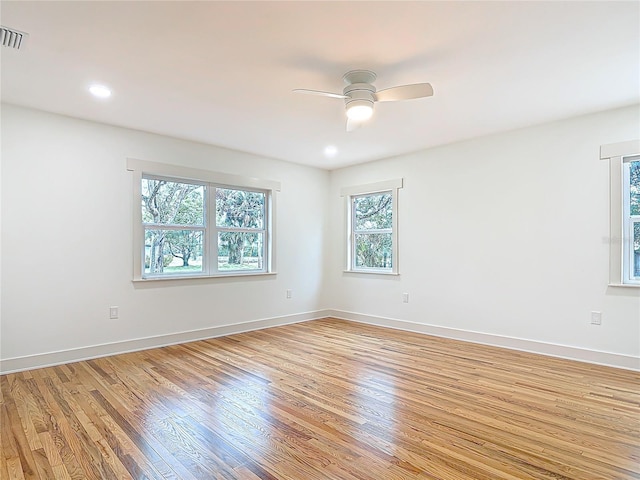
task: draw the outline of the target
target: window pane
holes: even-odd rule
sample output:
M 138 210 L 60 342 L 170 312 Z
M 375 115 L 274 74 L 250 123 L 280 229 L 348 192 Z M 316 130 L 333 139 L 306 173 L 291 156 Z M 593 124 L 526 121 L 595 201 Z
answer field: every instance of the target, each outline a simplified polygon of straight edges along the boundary
M 633 161 L 629 163 L 630 171 L 630 186 L 629 190 L 630 194 L 630 215 L 640 215 L 640 161 Z
M 239 270 L 260 270 L 264 269 L 264 237 L 263 233 L 230 232 L 220 232 L 218 235 L 218 268 L 220 271 Z
M 144 270 L 146 274 L 165 274 L 170 275 L 202 272 L 203 232 L 192 230 L 155 230 L 145 229 L 145 249 Z
M 364 230 L 392 228 L 392 195 L 390 191 L 386 193 L 355 197 L 354 202 L 355 220 L 354 224 L 355 230 Z
M 204 225 L 204 186 L 192 184 L 142 178 L 142 217 L 144 223 L 187 225 Z
M 264 221 L 265 193 L 260 192 L 216 188 L 216 225 L 222 227 L 251 228 L 262 229 Z
M 367 268 L 392 269 L 392 233 L 377 233 L 375 234 L 355 234 L 355 263 L 356 267 Z
M 634 278 L 640 278 L 640 222 L 634 222 L 633 225 L 633 243 L 632 241 L 633 251 L 632 255 L 633 261 L 632 270 Z

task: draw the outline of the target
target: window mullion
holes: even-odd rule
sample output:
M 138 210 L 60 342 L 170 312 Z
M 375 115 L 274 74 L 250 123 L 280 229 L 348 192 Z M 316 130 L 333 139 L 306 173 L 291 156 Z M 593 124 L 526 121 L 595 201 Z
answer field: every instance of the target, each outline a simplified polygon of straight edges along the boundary
M 144 229 L 149 230 L 169 230 L 178 231 L 182 230 L 205 231 L 207 228 L 203 225 L 182 225 L 168 224 L 146 223 L 142 223 Z
M 213 184 L 208 184 L 207 187 L 208 196 L 207 201 L 207 212 L 206 216 L 207 222 L 207 257 L 206 259 L 207 271 L 209 275 L 214 275 L 218 273 L 218 264 L 217 260 L 218 256 L 218 247 L 217 243 L 218 235 L 216 221 L 216 186 Z
M 222 232 L 228 232 L 251 233 L 264 233 L 266 229 L 262 228 L 252 228 L 230 227 L 216 227 L 217 231 Z
M 388 233 L 392 233 L 392 229 L 390 228 L 387 228 L 383 229 L 368 229 L 354 230 L 354 233 L 359 234 L 373 234 Z

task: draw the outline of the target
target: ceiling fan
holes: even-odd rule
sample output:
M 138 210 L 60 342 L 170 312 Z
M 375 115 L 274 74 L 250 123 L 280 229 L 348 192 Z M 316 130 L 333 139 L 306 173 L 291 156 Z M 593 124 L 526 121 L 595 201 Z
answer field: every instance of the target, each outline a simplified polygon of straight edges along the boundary
M 378 91 L 372 83 L 376 80 L 377 76 L 374 72 L 366 70 L 353 70 L 344 74 L 343 79 L 345 86 L 342 94 L 306 89 L 296 89 L 292 92 L 316 95 L 334 98 L 344 99 L 347 117 L 347 131 L 349 132 L 359 127 L 373 115 L 374 102 L 396 101 L 429 97 L 433 95 L 433 87 L 428 83 L 421 83 L 391 87 Z

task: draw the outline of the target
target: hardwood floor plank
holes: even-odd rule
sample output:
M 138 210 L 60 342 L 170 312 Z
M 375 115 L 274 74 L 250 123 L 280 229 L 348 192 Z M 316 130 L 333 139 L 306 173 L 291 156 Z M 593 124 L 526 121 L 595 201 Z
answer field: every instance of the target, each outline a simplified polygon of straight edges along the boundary
M 25 473 L 19 458 L 17 457 L 7 458 L 7 462 L 8 480 L 23 480 L 29 477 L 25 477 Z
M 53 467 L 64 465 L 61 457 L 56 446 L 53 441 L 51 434 L 48 432 L 44 432 L 39 434 L 41 442 L 43 446 L 44 453 L 49 463 Z
M 391 480 L 427 479 L 434 480 L 640 480 L 640 373 L 332 319 L 314 321 L 7 375 L 0 377 L 0 478 L 50 479 L 144 479 Z
M 5 454 L 0 454 L 0 478 L 9 478 L 9 475 L 7 467 L 7 460 L 4 455 Z M 2 448 L 3 443 L 0 443 L 0 451 Z M 0 427 L 2 424 L 0 419 L 0 421 Z
M 72 480 L 72 478 L 69 474 L 64 465 L 59 465 L 55 466 L 52 466 L 53 476 L 54 480 Z
M 100 437 L 92 434 L 94 430 L 93 425 L 89 423 L 90 431 L 87 430 L 75 413 L 71 397 L 65 390 L 64 385 L 59 382 L 58 376 L 52 376 L 45 381 L 66 421 L 60 423 L 61 430 L 71 450 L 87 475 L 93 478 L 108 479 L 114 479 L 115 475 L 102 453 L 96 442 Z
M 23 419 L 20 415 L 17 405 L 25 401 L 24 396 L 24 391 L 20 388 L 18 377 L 10 375 L 2 385 L 4 397 L 4 408 L 6 412 L 5 420 L 2 425 L 9 435 L 13 440 L 10 445 L 14 455 L 11 456 L 5 455 L 10 476 L 17 476 L 17 465 L 20 465 L 21 475 L 26 479 L 40 479 L 33 454 L 26 434 L 31 430 L 23 424 Z M 27 417 L 24 422 L 28 424 L 31 420 Z
M 143 457 L 149 464 L 147 468 L 142 468 L 131 455 L 128 454 L 123 457 L 125 467 L 129 472 L 133 472 L 138 476 L 144 474 L 145 478 L 161 479 L 162 477 L 152 465 L 161 464 L 163 460 L 158 454 L 153 445 L 147 440 L 148 434 L 142 434 L 125 418 L 126 412 L 118 410 L 118 404 L 113 404 L 104 396 L 109 393 L 104 391 L 105 395 L 97 390 L 92 390 L 90 393 L 96 401 L 102 408 L 109 419 L 113 420 L 113 422 L 136 447 L 142 453 Z
M 78 462 L 74 453 L 70 447 L 61 423 L 66 422 L 64 414 L 57 404 L 56 400 L 45 383 L 45 380 L 50 372 L 46 369 L 32 371 L 32 378 L 35 382 L 39 396 L 34 394 L 34 397 L 37 398 L 40 406 L 45 415 L 47 430 L 57 450 L 59 456 L 69 476 L 73 479 L 83 478 L 82 468 Z
M 35 463 L 39 478 L 44 479 L 49 479 L 54 477 L 52 466 L 43 448 L 39 448 L 39 449 L 32 451 L 34 458 Z

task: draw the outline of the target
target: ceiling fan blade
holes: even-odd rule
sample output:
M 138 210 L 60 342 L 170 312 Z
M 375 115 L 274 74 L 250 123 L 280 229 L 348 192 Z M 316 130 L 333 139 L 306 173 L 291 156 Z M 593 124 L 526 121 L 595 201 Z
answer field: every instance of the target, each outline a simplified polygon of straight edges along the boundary
M 385 102 L 386 101 L 396 101 L 428 97 L 433 95 L 433 87 L 428 83 L 419 83 L 415 84 L 398 86 L 385 89 L 376 92 L 375 96 L 377 101 Z
M 328 97 L 335 98 L 343 99 L 350 98 L 342 94 L 338 94 L 334 93 L 321 91 L 305 89 L 294 89 L 293 92 L 296 93 L 308 94 Z
M 347 118 L 346 130 L 347 132 L 351 132 L 361 127 L 365 122 L 366 121 L 360 121 Z

